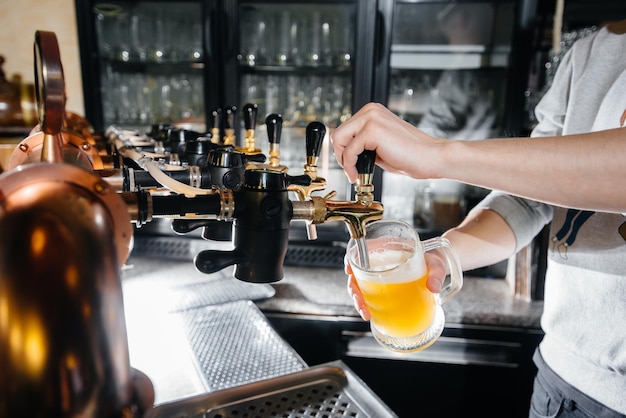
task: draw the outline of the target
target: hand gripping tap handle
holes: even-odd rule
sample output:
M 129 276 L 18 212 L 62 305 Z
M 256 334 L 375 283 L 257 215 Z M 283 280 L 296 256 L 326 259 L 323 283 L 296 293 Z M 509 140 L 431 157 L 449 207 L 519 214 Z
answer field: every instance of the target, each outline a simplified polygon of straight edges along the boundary
M 356 165 L 357 171 L 359 175 L 359 183 L 363 186 L 372 184 L 372 179 L 376 157 L 376 152 L 371 150 L 364 150 L 358 157 Z M 357 189 L 359 186 L 357 184 Z

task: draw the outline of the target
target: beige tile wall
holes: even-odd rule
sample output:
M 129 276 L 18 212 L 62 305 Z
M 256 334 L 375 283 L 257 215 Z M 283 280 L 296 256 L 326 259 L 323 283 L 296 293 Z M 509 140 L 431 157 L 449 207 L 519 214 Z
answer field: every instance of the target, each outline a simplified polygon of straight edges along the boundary
M 3 67 L 8 78 L 15 73 L 21 74 L 24 80 L 30 82 L 34 82 L 33 55 L 33 49 L 34 35 L 37 30 L 43 30 L 55 32 L 58 40 L 66 85 L 67 102 L 66 109 L 84 116 L 84 107 L 77 33 L 74 0 L 22 0 L 18 1 L 0 0 L 0 55 L 5 56 L 5 63 Z

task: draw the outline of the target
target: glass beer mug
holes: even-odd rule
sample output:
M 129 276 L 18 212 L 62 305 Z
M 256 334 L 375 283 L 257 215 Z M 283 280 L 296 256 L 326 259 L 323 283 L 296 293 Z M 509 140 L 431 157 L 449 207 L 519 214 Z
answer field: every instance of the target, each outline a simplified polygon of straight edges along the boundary
M 414 228 L 410 224 L 395 220 L 378 220 L 367 225 L 365 239 L 350 239 L 347 249 L 348 259 L 360 290 L 371 314 L 370 325 L 372 333 L 377 341 L 385 348 L 398 352 L 410 352 L 422 350 L 436 341 L 443 331 L 445 318 L 441 305 L 452 297 L 461 289 L 463 280 L 461 266 L 455 251 L 446 238 L 436 237 L 422 242 Z M 450 279 L 445 281 L 440 293 L 433 293 L 426 286 L 428 275 L 425 253 L 433 250 L 446 261 Z

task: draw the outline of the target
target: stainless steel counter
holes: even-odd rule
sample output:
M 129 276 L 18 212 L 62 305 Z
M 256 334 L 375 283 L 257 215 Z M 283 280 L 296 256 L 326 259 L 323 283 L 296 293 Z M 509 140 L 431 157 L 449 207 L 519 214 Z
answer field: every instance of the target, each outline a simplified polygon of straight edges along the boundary
M 123 271 L 124 300 L 131 365 L 149 376 L 155 390 L 155 408 L 148 416 L 186 418 L 223 416 L 224 411 L 231 411 L 233 416 L 255 409 L 255 416 L 307 416 L 322 412 L 329 417 L 350 415 L 356 418 L 395 417 L 394 413 L 341 361 L 310 367 L 288 343 L 282 339 L 252 300 L 266 300 L 276 293 L 269 284 L 250 284 L 233 279 L 229 270 L 210 275 L 199 273 L 190 261 L 179 262 L 135 257 L 130 259 Z
M 155 385 L 156 403 L 160 404 L 252 382 L 274 375 L 282 375 L 307 369 L 307 365 L 293 348 L 272 330 L 263 315 L 309 316 L 331 320 L 361 323 L 346 289 L 346 277 L 341 269 L 284 267 L 284 280 L 270 284 L 253 284 L 241 282 L 232 277 L 232 268 L 227 268 L 218 273 L 207 275 L 197 272 L 192 261 L 132 255 L 123 271 L 123 283 L 131 364 L 148 375 Z M 447 327 L 470 325 L 501 327 L 507 329 L 520 328 L 538 330 L 543 303 L 520 300 L 513 296 L 505 280 L 466 277 L 463 290 L 444 305 Z M 239 334 L 247 334 L 241 346 L 235 347 L 223 344 L 221 334 L 224 330 L 230 331 L 229 342 Z M 275 354 L 265 358 L 260 357 L 247 368 L 246 362 L 260 352 L 271 352 Z M 234 377 L 242 369 L 249 370 L 244 377 Z M 222 353 L 230 358 L 226 362 L 216 358 Z M 196 333 L 196 337 L 190 339 L 189 332 Z M 207 380 L 207 373 L 216 378 Z

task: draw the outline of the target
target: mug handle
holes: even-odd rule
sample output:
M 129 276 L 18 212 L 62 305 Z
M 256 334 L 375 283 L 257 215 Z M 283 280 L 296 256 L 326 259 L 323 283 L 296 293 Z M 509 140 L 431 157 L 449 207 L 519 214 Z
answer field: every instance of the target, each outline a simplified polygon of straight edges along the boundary
M 451 244 L 446 238 L 440 237 L 434 237 L 423 242 L 425 252 L 433 250 L 440 249 L 444 256 L 447 262 L 450 280 L 445 286 L 443 286 L 439 294 L 440 302 L 442 304 L 448 300 L 458 292 L 462 288 L 463 282 L 463 277 L 462 270 L 458 256 Z

